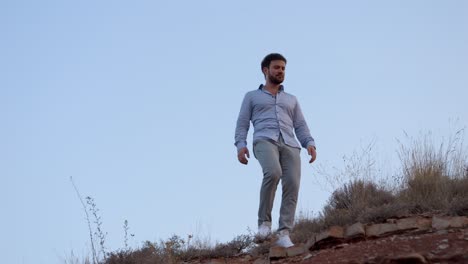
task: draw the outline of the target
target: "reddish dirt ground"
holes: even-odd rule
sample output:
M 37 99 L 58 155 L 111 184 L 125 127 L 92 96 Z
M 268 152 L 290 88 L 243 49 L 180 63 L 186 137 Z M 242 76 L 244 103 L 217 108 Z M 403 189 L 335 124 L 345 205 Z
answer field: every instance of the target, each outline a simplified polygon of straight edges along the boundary
M 360 241 L 360 242 L 339 245 L 334 248 L 312 251 L 308 258 L 304 260 L 304 256 L 292 259 L 276 260 L 271 261 L 271 263 L 300 263 L 304 264 L 347 263 L 421 263 L 416 261 L 405 260 L 389 260 L 398 256 L 407 255 L 411 253 L 417 253 L 426 258 L 427 263 L 468 263 L 468 229 L 464 229 L 443 231 L 433 233 L 417 234 L 405 234 L 395 235 L 377 239 Z
M 384 257 L 394 257 L 404 255 L 411 253 L 417 253 L 434 262 L 447 261 L 458 261 L 457 257 L 464 254 L 468 254 L 468 232 L 465 228 L 460 230 L 445 231 L 438 233 L 431 233 L 415 235 L 404 234 L 391 236 L 374 240 L 369 240 L 347 245 L 341 248 L 335 249 L 328 249 L 317 251 L 317 255 L 303 262 L 304 264 L 321 263 L 348 263 L 352 262 L 361 263 L 380 263 Z M 463 262 L 449 262 L 452 263 L 468 263 L 468 258 Z
M 269 263 L 274 264 L 292 263 L 311 264 L 378 264 L 401 263 L 463 263 L 468 264 L 468 228 L 444 230 L 436 232 L 398 234 L 380 238 L 363 240 L 351 243 L 346 243 L 330 248 L 312 251 L 296 257 L 277 259 L 267 261 L 267 255 L 262 259 L 246 256 L 213 263 L 246 264 L 246 263 L 263 264 Z M 407 256 L 413 253 L 417 257 L 424 260 L 420 261 L 416 259 L 395 259 L 401 256 Z

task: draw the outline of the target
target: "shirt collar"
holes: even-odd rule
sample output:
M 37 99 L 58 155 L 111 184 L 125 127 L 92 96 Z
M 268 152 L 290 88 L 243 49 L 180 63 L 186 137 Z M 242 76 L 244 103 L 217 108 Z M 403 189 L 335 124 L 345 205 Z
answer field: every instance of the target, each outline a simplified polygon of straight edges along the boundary
M 267 91 L 264 89 L 264 84 L 260 84 L 259 88 L 257 88 L 263 91 Z M 280 85 L 278 92 L 280 92 L 284 91 L 284 86 L 282 85 Z

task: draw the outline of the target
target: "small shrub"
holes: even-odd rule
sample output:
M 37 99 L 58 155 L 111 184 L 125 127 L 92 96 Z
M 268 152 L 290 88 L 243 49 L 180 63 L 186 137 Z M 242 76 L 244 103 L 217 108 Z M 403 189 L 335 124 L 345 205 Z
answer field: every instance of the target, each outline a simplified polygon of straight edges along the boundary
M 468 214 L 468 197 L 458 197 L 454 199 L 450 202 L 450 204 L 447 213 L 450 215 L 467 216 Z
M 248 235 L 240 235 L 236 237 L 231 241 L 226 243 L 220 243 L 213 247 L 205 243 L 194 243 L 193 245 L 187 246 L 188 243 L 183 239 L 176 235 L 174 235 L 165 241 L 161 241 L 158 243 L 152 243 L 147 241 L 141 249 L 135 250 L 123 250 L 111 253 L 107 259 L 106 264 L 131 264 L 135 263 L 146 264 L 162 264 L 186 262 L 196 259 L 202 260 L 205 259 L 223 257 L 232 257 L 249 249 L 253 249 L 253 237 Z
M 388 218 L 398 218 L 408 214 L 409 211 L 407 206 L 397 201 L 393 202 L 374 207 L 367 208 L 358 216 L 357 221 L 364 223 L 381 223 L 385 222 Z
M 164 248 L 157 244 L 146 241 L 141 249 L 133 250 L 123 250 L 114 252 L 109 255 L 105 264 L 133 264 L 137 263 L 142 264 L 164 264 L 171 263 L 165 252 Z
M 468 175 L 466 175 L 462 178 L 452 179 L 450 182 L 452 198 L 450 201 L 447 211 L 448 214 L 453 215 L 457 215 L 461 216 L 463 215 L 468 216 L 468 195 L 467 197 L 468 189 Z
M 251 247 L 253 243 L 253 237 L 252 237 L 248 235 L 240 235 L 236 237 L 231 241 L 227 243 L 223 243 L 216 245 L 214 249 L 212 250 L 210 258 L 211 257 L 227 257 L 234 256 Z
M 353 215 L 351 211 L 348 209 L 336 209 L 328 205 L 326 205 L 323 210 L 324 211 L 319 214 L 320 220 L 321 218 L 323 223 L 323 227 L 322 229 L 328 228 L 328 227 L 337 225 L 340 226 L 344 226 L 352 223 L 356 218 L 357 220 L 357 215 Z
M 392 193 L 379 186 L 372 182 L 366 182 L 362 180 L 356 180 L 349 183 L 340 188 L 334 192 L 329 200 L 329 205 L 334 209 L 362 210 L 367 207 L 373 207 L 388 203 L 394 200 Z
M 332 195 L 324 209 L 321 216 L 325 226 L 340 225 L 348 225 L 366 218 L 367 217 L 361 217 L 366 214 L 370 210 L 378 211 L 374 209 L 394 202 L 395 198 L 391 192 L 384 189 L 371 182 L 366 182 L 362 180 L 355 180 L 336 190 Z M 377 217 L 374 212 L 373 218 Z

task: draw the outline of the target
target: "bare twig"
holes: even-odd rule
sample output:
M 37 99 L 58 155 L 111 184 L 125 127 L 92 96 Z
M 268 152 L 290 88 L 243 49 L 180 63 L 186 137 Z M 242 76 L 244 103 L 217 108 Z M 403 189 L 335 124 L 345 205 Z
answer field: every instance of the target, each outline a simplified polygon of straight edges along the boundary
M 81 203 L 86 216 L 86 220 L 88 225 L 90 239 L 92 252 L 93 256 L 93 262 L 94 264 L 98 264 L 98 261 L 96 251 L 94 244 L 94 238 L 92 230 L 90 218 L 88 212 L 87 207 L 83 200 L 81 195 L 76 185 L 73 180 L 72 176 L 70 176 L 70 180 Z

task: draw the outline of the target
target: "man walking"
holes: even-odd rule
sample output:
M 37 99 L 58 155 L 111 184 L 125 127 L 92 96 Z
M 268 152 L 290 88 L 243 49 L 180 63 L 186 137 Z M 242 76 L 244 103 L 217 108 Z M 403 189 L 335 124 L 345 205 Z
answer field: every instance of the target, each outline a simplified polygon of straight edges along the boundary
M 253 144 L 253 152 L 255 157 L 261 165 L 263 173 L 263 179 L 260 192 L 260 202 L 258 214 L 258 237 L 265 240 L 271 233 L 271 215 L 276 189 L 280 179 L 282 186 L 282 198 L 278 228 L 279 238 L 277 242 L 278 246 L 287 247 L 294 246 L 289 237 L 289 233 L 293 226 L 301 175 L 300 150 L 301 146 L 307 149 L 308 153 L 311 157 L 309 164 L 316 160 L 316 151 L 314 139 L 312 138 L 298 102 L 295 96 L 285 92 L 282 83 L 285 77 L 286 60 L 281 54 L 273 53 L 266 56 L 261 63 L 261 69 L 265 78 L 265 84 L 260 85 L 258 89 L 247 93 L 243 100 L 237 122 L 235 134 L 235 144 L 237 148 L 239 162 L 246 165 L 250 156 L 246 140 L 251 121 L 254 127 Z M 300 143 L 296 141 L 295 134 Z

